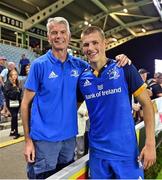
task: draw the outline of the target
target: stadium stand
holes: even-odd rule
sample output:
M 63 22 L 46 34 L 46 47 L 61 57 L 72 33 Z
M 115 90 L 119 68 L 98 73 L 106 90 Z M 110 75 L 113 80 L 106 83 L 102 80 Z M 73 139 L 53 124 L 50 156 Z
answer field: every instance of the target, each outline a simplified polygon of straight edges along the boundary
M 32 50 L 22 48 L 20 47 L 16 47 L 11 45 L 1 44 L 0 45 L 0 56 L 4 56 L 8 59 L 6 60 L 12 61 L 16 63 L 17 66 L 18 64 L 22 54 L 25 54 L 27 58 L 31 61 L 32 61 L 37 57 L 36 53 L 31 51 Z

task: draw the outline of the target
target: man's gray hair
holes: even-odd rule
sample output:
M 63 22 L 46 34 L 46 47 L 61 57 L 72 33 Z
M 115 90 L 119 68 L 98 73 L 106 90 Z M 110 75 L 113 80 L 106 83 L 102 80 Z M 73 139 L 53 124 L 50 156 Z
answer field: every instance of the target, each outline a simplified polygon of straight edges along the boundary
M 70 34 L 70 30 L 69 23 L 65 18 L 61 17 L 55 17 L 53 18 L 49 18 L 46 26 L 47 28 L 47 33 L 49 33 L 49 28 L 50 24 L 56 23 L 60 23 L 65 25 L 69 34 Z

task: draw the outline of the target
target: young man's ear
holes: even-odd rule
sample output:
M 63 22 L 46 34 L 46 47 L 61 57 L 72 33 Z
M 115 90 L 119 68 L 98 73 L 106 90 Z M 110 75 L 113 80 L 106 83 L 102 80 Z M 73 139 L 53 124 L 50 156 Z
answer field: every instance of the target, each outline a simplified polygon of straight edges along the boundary
M 105 49 L 106 47 L 106 39 L 104 37 L 103 42 L 104 40 Z
M 81 51 L 83 48 L 83 44 L 81 40 L 80 41 L 80 45 L 79 43 L 80 46 Z

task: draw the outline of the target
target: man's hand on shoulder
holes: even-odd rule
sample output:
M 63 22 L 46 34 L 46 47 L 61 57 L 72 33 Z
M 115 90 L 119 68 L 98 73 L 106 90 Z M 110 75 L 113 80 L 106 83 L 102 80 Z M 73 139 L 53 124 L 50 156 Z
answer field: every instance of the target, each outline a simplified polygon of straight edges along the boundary
M 118 55 L 114 58 L 118 61 L 117 64 L 120 68 L 121 67 L 125 66 L 126 64 L 130 65 L 132 63 L 130 59 L 124 54 L 120 54 Z

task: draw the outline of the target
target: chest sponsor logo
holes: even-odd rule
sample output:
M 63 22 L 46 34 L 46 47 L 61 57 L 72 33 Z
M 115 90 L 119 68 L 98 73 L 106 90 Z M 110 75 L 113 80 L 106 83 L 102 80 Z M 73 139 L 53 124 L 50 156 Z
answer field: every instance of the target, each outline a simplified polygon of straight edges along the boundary
M 114 94 L 118 94 L 122 92 L 122 90 L 120 86 L 119 88 L 111 89 L 103 90 L 103 89 L 98 91 L 98 92 L 85 95 L 86 100 L 97 98 L 105 96 L 113 95 Z
M 92 83 L 88 80 L 86 79 L 83 85 L 84 87 L 92 85 Z
M 112 80 L 110 79 L 114 79 L 114 80 L 119 78 L 120 77 L 119 70 L 115 67 L 111 69 L 106 73 L 109 75 L 109 79 Z
M 49 75 L 48 78 L 51 79 L 59 77 L 57 76 L 59 75 L 55 74 L 56 73 L 52 71 Z
M 79 74 L 77 70 L 73 70 L 72 69 L 71 74 L 70 76 L 77 77 L 79 76 Z

